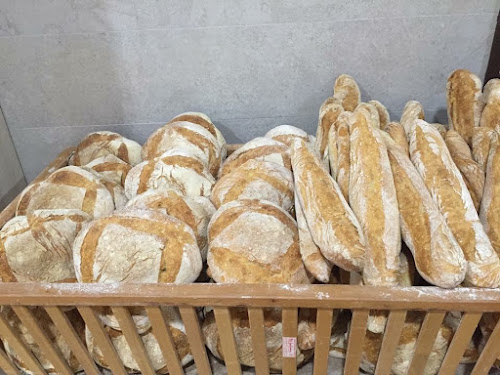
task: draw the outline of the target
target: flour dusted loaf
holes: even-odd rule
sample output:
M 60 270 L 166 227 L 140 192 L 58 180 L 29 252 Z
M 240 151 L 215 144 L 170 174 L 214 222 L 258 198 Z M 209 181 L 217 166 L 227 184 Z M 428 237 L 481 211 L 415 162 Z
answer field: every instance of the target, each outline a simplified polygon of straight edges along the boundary
M 89 169 L 89 168 L 103 176 L 105 178 L 119 185 L 124 186 L 125 180 L 128 173 L 132 167 L 131 165 L 125 162 L 114 155 L 110 154 L 96 159 L 85 165 L 85 169 Z
M 481 114 L 480 122 L 480 126 L 486 128 L 493 129 L 497 128 L 500 124 L 500 79 L 490 79 L 485 86 L 483 92 L 483 97 L 485 104 L 485 106 Z
M 343 195 L 347 202 L 349 201 L 349 191 L 350 169 L 350 123 L 352 112 L 344 111 L 338 118 L 334 124 L 336 131 L 337 156 L 336 179 Z
M 54 172 L 44 181 L 30 185 L 23 191 L 19 200 L 16 211 L 16 215 L 24 215 L 29 214 L 36 210 L 43 209 L 79 209 L 94 217 L 101 217 L 110 214 L 115 208 L 115 192 L 118 194 L 122 193 L 116 184 L 111 184 L 103 178 L 93 173 L 78 167 L 72 166 L 67 166 Z M 124 203 L 124 197 L 120 196 L 119 202 Z
M 230 155 L 228 157 L 222 166 L 219 175 L 219 179 L 231 172 L 249 160 L 254 159 L 263 161 L 274 162 L 291 170 L 290 157 L 287 145 L 276 140 L 264 137 L 258 137 L 242 145 Z
M 166 190 L 152 190 L 138 195 L 131 199 L 127 204 L 127 208 L 133 208 L 160 210 L 165 213 L 180 220 L 189 225 L 196 235 L 197 241 L 203 260 L 206 260 L 206 256 L 208 248 L 207 231 L 208 224 L 216 209 L 207 197 L 194 197 L 186 196 L 173 189 Z
M 278 205 L 288 212 L 293 206 L 294 185 L 292 174 L 290 170 L 276 163 L 252 159 L 240 166 L 217 181 L 212 190 L 211 199 L 217 209 L 224 204 L 239 199 L 261 199 L 270 201 Z
M 119 134 L 107 131 L 101 131 L 88 134 L 80 143 L 76 148 L 74 155 L 70 158 L 70 165 L 83 166 L 98 158 L 108 155 L 114 155 L 130 165 L 135 165 L 141 162 L 141 147 L 137 142 L 127 139 Z
M 364 263 L 365 249 L 365 240 L 359 223 L 343 196 L 338 185 L 322 166 L 306 143 L 297 139 L 292 148 L 292 162 L 294 177 L 298 199 L 300 203 L 314 242 L 320 249 L 324 257 L 331 262 L 348 271 L 361 271 Z
M 371 105 L 377 110 L 378 115 L 379 123 L 381 129 L 385 129 L 385 128 L 390 121 L 390 115 L 387 109 L 383 104 L 376 100 L 372 100 L 367 103 Z
M 323 165 L 328 164 L 327 170 L 329 170 L 330 174 L 335 181 L 337 179 L 338 165 L 338 145 L 337 130 L 335 127 L 336 121 L 330 128 L 328 134 L 328 138 L 327 149 L 324 151 L 327 155 L 327 164 L 323 158 Z
M 333 98 L 340 102 L 343 107 L 346 111 L 353 111 L 357 107 L 360 102 L 361 97 L 359 88 L 354 78 L 346 74 L 341 74 L 336 80 L 334 86 L 334 93 Z
M 300 254 L 298 230 L 295 220 L 285 211 L 280 207 L 270 202 L 262 200 L 239 200 L 225 204 L 215 213 L 209 225 L 209 250 L 207 260 L 213 280 L 220 283 L 309 283 Z
M 364 102 L 359 104 L 357 108 L 358 112 L 361 111 L 365 111 L 370 117 L 370 123 L 372 127 L 381 128 L 380 117 L 379 112 L 375 106 L 371 103 L 364 103 Z
M 72 243 L 85 222 L 92 218 L 81 210 L 70 210 L 56 209 L 54 210 L 37 210 L 27 216 L 17 216 L 6 223 L 0 232 L 0 281 L 5 282 L 76 282 L 73 263 Z
M 321 106 L 319 111 L 319 115 L 318 124 L 316 135 L 316 148 L 318 149 L 321 156 L 324 157 L 326 151 L 328 146 L 328 134 L 332 126 L 344 109 L 339 101 L 332 98 L 328 98 Z
M 305 131 L 294 126 L 288 125 L 279 125 L 266 133 L 265 137 L 270 138 L 283 143 L 290 147 L 296 137 L 305 140 L 303 141 L 308 141 L 308 135 Z
M 491 244 L 480 221 L 471 197 L 462 176 L 453 161 L 444 141 L 438 131 L 429 126 L 425 121 L 417 120 L 410 136 L 410 148 L 411 160 L 416 167 L 430 193 L 463 251 L 468 263 L 468 267 L 465 280 L 467 284 L 480 287 L 498 287 L 500 283 L 500 261 Z
M 400 121 L 400 122 L 408 136 L 413 127 L 415 120 L 419 119 L 424 120 L 425 116 L 424 110 L 421 104 L 417 101 L 413 100 L 406 102 Z
M 134 167 L 128 174 L 125 183 L 125 194 L 130 199 L 137 195 L 150 190 L 163 190 L 173 188 L 179 190 L 182 194 L 192 196 L 202 196 L 209 197 L 215 180 L 204 163 L 194 156 L 187 152 L 180 149 L 171 149 L 160 156 L 160 157 L 145 161 Z
M 383 129 L 387 132 L 395 143 L 409 156 L 409 149 L 408 142 L 404 128 L 400 123 L 396 122 L 391 122 Z
M 482 82 L 478 77 L 469 71 L 462 69 L 457 69 L 448 77 L 447 85 L 448 120 L 449 120 L 450 129 L 457 131 L 469 145 L 471 143 L 473 128 L 479 126 L 483 105 L 481 95 Z
M 472 152 L 474 160 L 478 163 L 483 170 L 487 169 L 486 168 L 489 152 L 492 142 L 494 142 L 498 136 L 498 133 L 494 130 L 484 127 L 478 127 L 473 129 L 472 144 Z

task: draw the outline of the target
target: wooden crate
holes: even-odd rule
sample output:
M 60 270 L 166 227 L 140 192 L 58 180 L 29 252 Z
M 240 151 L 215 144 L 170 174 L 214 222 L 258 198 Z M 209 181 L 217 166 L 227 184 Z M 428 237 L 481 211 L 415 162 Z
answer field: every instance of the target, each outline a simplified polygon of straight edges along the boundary
M 72 306 L 77 308 L 109 363 L 113 374 L 118 375 L 127 373 L 98 317 L 92 307 L 111 306 L 143 374 L 154 374 L 153 368 L 127 308 L 133 306 L 145 307 L 155 332 L 164 339 L 159 344 L 170 374 L 177 375 L 184 373 L 173 345 L 171 336 L 159 307 L 163 305 L 178 306 L 184 323 L 198 374 L 212 374 L 196 309 L 213 306 L 228 374 L 241 374 L 229 312 L 230 307 L 248 308 L 257 375 L 269 374 L 264 337 L 263 308 L 274 307 L 282 309 L 283 337 L 297 337 L 298 308 L 317 308 L 314 375 L 327 374 L 331 324 L 334 309 L 350 309 L 352 314 L 344 371 L 345 374 L 357 374 L 362 353 L 362 346 L 369 309 L 390 311 L 375 374 L 389 374 L 406 314 L 410 311 L 424 311 L 426 315 L 416 343 L 408 374 L 421 374 L 445 314 L 450 311 L 463 311 L 461 323 L 450 344 L 439 374 L 454 374 L 483 313 L 500 311 L 500 290 L 490 289 L 458 288 L 446 290 L 435 287 L 377 287 L 346 285 L 323 285 L 195 284 L 183 285 L 161 284 L 129 284 L 123 285 L 95 284 L 61 284 L 5 283 L 0 288 L 0 306 L 11 306 L 28 329 L 46 357 L 60 374 L 70 374 L 71 371 L 57 349 L 53 347 L 27 307 L 40 306 L 45 309 L 87 374 L 98 374 L 98 368 L 63 312 L 63 307 Z M 25 364 L 36 374 L 46 374 L 39 362 L 11 328 L 4 316 L 0 313 L 0 337 L 9 341 Z M 500 356 L 500 323 L 497 323 L 472 372 L 473 375 L 487 374 L 496 358 Z M 36 180 L 42 180 L 53 171 L 65 165 L 73 149 L 66 149 Z M 21 373 L 0 347 L 0 367 L 7 375 Z M 283 374 L 296 374 L 296 358 L 283 358 Z M 0 228 L 15 214 L 15 201 L 0 214 Z

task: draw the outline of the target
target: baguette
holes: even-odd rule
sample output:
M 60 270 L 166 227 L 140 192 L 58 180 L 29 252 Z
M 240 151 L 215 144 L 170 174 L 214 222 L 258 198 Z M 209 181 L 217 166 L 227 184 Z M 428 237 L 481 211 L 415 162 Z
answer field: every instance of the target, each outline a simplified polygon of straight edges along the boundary
M 338 121 L 338 119 L 334 124 L 334 125 L 330 127 L 328 134 L 328 146 L 325 153 L 327 153 L 331 176 L 336 180 L 337 179 L 338 165 L 338 157 L 339 159 L 338 150 L 338 141 L 336 125 Z
M 500 123 L 500 79 L 492 79 L 485 85 L 484 90 L 483 97 L 486 104 L 481 114 L 480 126 L 491 129 L 495 129 Z
M 439 133 L 424 121 L 418 119 L 410 136 L 410 153 L 412 162 L 416 167 L 432 197 L 447 221 L 448 225 L 463 251 L 468 264 L 468 268 L 465 279 L 466 284 L 479 287 L 498 287 L 500 283 L 500 262 L 481 224 L 470 194 L 458 169 L 454 163 L 446 145 Z
M 380 128 L 380 117 L 379 113 L 377 109 L 373 104 L 369 103 L 362 103 L 356 108 L 362 110 L 363 109 L 367 111 L 370 115 L 371 122 L 371 126 L 373 126 L 377 128 Z
M 396 122 L 391 122 L 387 124 L 387 125 L 384 129 L 390 136 L 393 141 L 407 154 L 405 155 L 409 155 L 408 141 L 406 135 L 405 131 L 403 127 L 400 123 Z
M 334 86 L 334 93 L 333 97 L 341 103 L 343 107 L 346 111 L 354 111 L 360 102 L 361 98 L 360 91 L 358 86 L 355 80 L 350 76 L 346 74 L 341 74 L 336 80 Z
M 447 130 L 447 129 L 443 124 L 437 123 L 429 123 L 429 125 L 437 130 L 443 138 L 445 137 Z
M 495 131 L 486 127 L 478 127 L 473 129 L 472 146 L 472 151 L 474 160 L 478 163 L 483 170 L 485 170 L 487 163 L 490 147 L 492 143 L 498 137 L 498 133 Z
M 353 113 L 345 111 L 340 115 L 335 124 L 337 138 L 338 160 L 336 178 L 344 198 L 348 201 L 349 197 L 350 164 L 350 145 L 349 122 Z
M 418 101 L 412 100 L 407 102 L 405 106 L 401 117 L 400 122 L 404 129 L 407 135 L 408 136 L 413 126 L 415 120 L 420 119 L 425 119 L 425 115 L 424 110 L 421 104 Z
M 390 115 L 387 109 L 383 104 L 376 100 L 372 100 L 367 103 L 370 104 L 377 110 L 379 119 L 380 127 L 381 129 L 385 129 L 385 128 L 390 121 Z
M 332 98 L 327 98 L 320 108 L 318 126 L 316 136 L 316 147 L 323 158 L 328 145 L 328 134 L 331 127 L 338 117 L 344 110 L 341 104 L 337 101 Z

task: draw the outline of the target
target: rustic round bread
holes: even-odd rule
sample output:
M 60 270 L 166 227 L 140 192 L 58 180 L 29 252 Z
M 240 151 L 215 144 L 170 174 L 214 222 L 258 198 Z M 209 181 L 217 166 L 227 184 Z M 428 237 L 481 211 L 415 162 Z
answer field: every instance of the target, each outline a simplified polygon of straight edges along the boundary
M 82 371 L 78 361 L 55 325 L 42 307 L 35 307 L 30 309 L 39 326 L 50 341 L 52 347 L 56 348 L 74 373 Z M 38 345 L 28 329 L 19 319 L 11 308 L 3 306 L 2 311 L 7 320 L 26 347 L 30 350 L 40 363 L 47 373 L 55 375 L 60 374 L 44 355 L 44 348 L 40 349 Z M 64 313 L 82 342 L 85 342 L 85 323 L 76 309 L 63 312 Z M 8 340 L 3 340 L 5 351 L 11 360 L 26 374 L 33 375 L 33 373 L 9 344 Z
M 95 159 L 83 167 L 89 168 L 103 176 L 107 179 L 119 185 L 124 186 L 126 176 L 132 167 L 131 165 L 125 162 L 114 155 L 111 154 Z
M 16 215 L 24 215 L 29 214 L 36 210 L 43 209 L 79 209 L 94 217 L 100 217 L 110 214 L 115 208 L 115 203 L 114 196 L 115 192 L 119 192 L 118 188 L 109 190 L 109 184 L 105 185 L 106 181 L 92 173 L 79 167 L 71 166 L 67 166 L 52 173 L 45 181 L 29 185 L 22 193 L 17 206 Z
M 75 238 L 85 222 L 92 218 L 81 210 L 68 210 L 56 209 L 54 210 L 38 210 L 27 216 L 17 216 L 6 223 L 0 232 L 0 281 L 5 282 L 76 282 L 74 271 L 72 245 Z
M 71 158 L 70 165 L 82 166 L 88 164 L 93 160 L 111 154 L 132 165 L 136 165 L 142 161 L 141 156 L 141 146 L 136 142 L 128 139 L 116 133 L 107 131 L 101 131 L 88 134 L 80 143 L 76 148 L 75 152 Z
M 207 230 L 208 224 L 216 209 L 207 197 L 190 197 L 182 194 L 174 189 L 167 190 L 153 190 L 137 195 L 128 202 L 127 207 L 134 207 L 144 209 L 152 209 L 159 210 L 182 221 L 190 226 L 196 235 L 198 246 L 201 252 L 202 258 L 205 262 L 208 249 Z
M 144 160 L 150 160 L 160 156 L 167 151 L 175 148 L 180 149 L 206 163 L 212 175 L 216 176 L 220 167 L 222 158 L 221 149 L 216 138 L 207 130 L 201 126 L 187 121 L 171 122 L 158 129 L 151 135 L 143 146 L 142 151 L 142 156 Z
M 300 138 L 307 142 L 309 141 L 308 134 L 303 130 L 294 126 L 288 125 L 279 125 L 266 133 L 265 137 L 270 138 L 283 143 L 290 147 L 292 143 L 295 138 Z
M 287 211 L 291 209 L 293 205 L 293 177 L 290 170 L 276 163 L 259 160 L 251 159 L 240 166 L 217 181 L 212 190 L 211 199 L 217 209 L 224 204 L 235 200 L 246 199 L 263 199 L 273 202 Z
M 150 190 L 164 190 L 173 188 L 188 196 L 204 196 L 209 197 L 215 180 L 206 167 L 200 160 L 186 151 L 178 149 L 171 149 L 160 156 L 160 157 L 148 160 L 134 167 L 128 174 L 125 183 L 125 194 L 130 199 L 137 195 Z
M 173 338 L 173 342 L 182 365 L 186 365 L 193 360 L 186 334 L 184 325 L 176 308 L 170 307 L 162 307 L 166 322 Z M 112 343 L 115 348 L 118 355 L 129 373 L 140 373 L 140 368 L 136 361 L 128 343 L 124 335 L 121 331 L 115 330 L 106 326 L 104 328 L 108 334 Z M 168 374 L 167 364 L 164 358 L 156 337 L 151 328 L 139 334 L 143 343 L 151 363 L 157 374 Z M 110 368 L 109 363 L 99 347 L 95 342 L 91 332 L 87 327 L 85 331 L 86 342 L 89 350 L 96 363 L 105 368 Z M 160 337 L 160 341 L 166 338 Z
M 291 169 L 290 157 L 287 146 L 283 143 L 269 138 L 259 137 L 248 142 L 230 154 L 222 166 L 219 173 L 219 178 L 231 172 L 249 160 L 254 159 L 265 161 L 274 162 L 288 169 Z
M 280 207 L 268 201 L 260 200 L 238 200 L 223 205 L 213 216 L 208 228 L 209 242 L 209 249 L 207 260 L 213 278 L 217 283 L 310 283 L 299 252 L 299 239 L 297 225 L 294 219 Z

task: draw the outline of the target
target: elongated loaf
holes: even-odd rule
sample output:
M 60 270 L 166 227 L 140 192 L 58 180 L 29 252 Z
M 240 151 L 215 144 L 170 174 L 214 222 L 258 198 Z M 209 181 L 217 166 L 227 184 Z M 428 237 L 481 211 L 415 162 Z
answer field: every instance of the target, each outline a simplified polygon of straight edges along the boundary
M 319 112 L 319 117 L 317 130 L 316 135 L 316 147 L 322 157 L 324 156 L 328 146 L 328 134 L 330 129 L 339 116 L 344 110 L 340 102 L 332 98 L 328 98 L 321 106 Z
M 378 128 L 380 128 L 381 127 L 380 122 L 380 117 L 379 112 L 375 106 L 371 103 L 360 103 L 357 108 L 359 110 L 363 110 L 367 112 L 370 116 L 370 122 L 371 126 Z
M 96 159 L 85 165 L 86 168 L 89 168 L 115 183 L 124 186 L 125 180 L 128 173 L 132 167 L 131 165 L 125 162 L 114 155 L 110 154 Z
M 343 196 L 338 185 L 322 166 L 305 142 L 296 140 L 292 148 L 292 162 L 294 178 L 299 201 L 302 207 L 312 238 L 326 259 L 344 269 L 350 271 L 362 271 L 365 253 L 365 240 L 359 223 Z
M 337 130 L 335 124 L 338 120 L 334 124 L 334 125 L 330 127 L 328 134 L 328 144 L 326 150 L 330 174 L 335 180 L 337 179 L 338 165 L 338 147 Z
M 447 85 L 448 120 L 449 120 L 450 129 L 455 130 L 461 135 L 468 144 L 471 144 L 473 128 L 479 126 L 481 115 L 481 111 L 483 107 L 481 96 L 482 81 L 476 75 L 464 69 L 457 69 L 448 77 Z
M 437 131 L 428 125 L 425 121 L 417 120 L 410 136 L 410 148 L 411 160 L 416 167 L 433 199 L 438 206 L 452 232 L 463 251 L 468 264 L 468 268 L 465 280 L 467 284 L 480 287 L 498 287 L 500 283 L 500 262 L 485 232 L 473 203 L 472 199 L 458 168 L 454 164 L 445 142 Z
M 349 122 L 353 113 L 345 111 L 340 115 L 335 123 L 337 144 L 337 156 L 338 160 L 336 178 L 342 193 L 347 202 L 349 201 L 349 192 L 350 170 L 350 135 L 349 130 L 350 126 Z
M 367 103 L 370 104 L 377 110 L 378 114 L 379 122 L 380 126 L 378 126 L 382 129 L 386 129 L 385 128 L 390 121 L 390 115 L 386 107 L 380 102 L 376 100 L 372 100 Z
M 445 137 L 447 130 L 447 129 L 443 124 L 437 123 L 429 123 L 429 125 L 437 130 L 443 138 Z
M 354 78 L 346 74 L 341 74 L 336 80 L 334 86 L 334 93 L 333 98 L 340 102 L 343 108 L 347 111 L 354 111 L 360 102 L 361 101 L 361 97 L 359 88 Z
M 293 142 L 294 138 L 300 138 L 304 140 L 304 141 L 308 141 L 308 135 L 305 131 L 294 126 L 288 125 L 279 125 L 266 133 L 265 137 L 270 138 L 283 143 L 290 147 Z
M 481 114 L 480 125 L 482 127 L 493 129 L 500 125 L 500 79 L 492 79 L 487 82 L 484 88 L 483 98 L 485 103 L 485 106 Z
M 407 135 L 408 136 L 412 129 L 415 120 L 420 119 L 424 120 L 425 116 L 424 110 L 421 104 L 418 101 L 412 100 L 406 103 L 401 117 L 400 122 L 404 129 Z
M 497 132 L 493 130 L 486 127 L 478 127 L 473 129 L 472 146 L 472 152 L 474 160 L 478 163 L 483 170 L 487 169 L 486 168 L 487 162 L 491 145 L 495 140 L 498 136 Z
M 396 285 L 399 266 L 399 255 L 401 248 L 401 241 L 399 215 L 395 185 L 385 144 L 378 130 L 370 124 L 370 114 L 362 110 L 356 110 L 350 129 L 351 165 L 349 192 L 350 204 L 360 223 L 366 239 L 366 245 L 365 266 L 363 272 L 363 279 L 367 285 Z
M 409 149 L 408 142 L 404 128 L 400 123 L 396 122 L 389 122 L 384 129 L 390 136 L 393 141 L 409 156 Z

